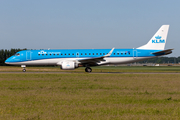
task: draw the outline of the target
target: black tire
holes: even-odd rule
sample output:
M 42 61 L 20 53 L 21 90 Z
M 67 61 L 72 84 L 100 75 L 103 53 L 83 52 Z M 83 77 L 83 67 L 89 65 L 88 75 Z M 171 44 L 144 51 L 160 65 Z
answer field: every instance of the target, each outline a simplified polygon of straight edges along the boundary
M 26 69 L 21 70 L 24 72 L 26 72 Z
M 92 70 L 90 67 L 88 67 L 84 70 L 89 73 L 93 71 Z
M 85 68 L 85 72 L 87 72 L 87 68 Z

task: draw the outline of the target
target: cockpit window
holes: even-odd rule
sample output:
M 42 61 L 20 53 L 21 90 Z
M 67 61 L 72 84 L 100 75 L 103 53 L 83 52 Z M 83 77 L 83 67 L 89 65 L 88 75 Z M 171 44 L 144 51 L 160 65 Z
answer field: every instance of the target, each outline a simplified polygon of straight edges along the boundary
M 20 56 L 20 54 L 18 53 L 16 53 L 15 56 Z

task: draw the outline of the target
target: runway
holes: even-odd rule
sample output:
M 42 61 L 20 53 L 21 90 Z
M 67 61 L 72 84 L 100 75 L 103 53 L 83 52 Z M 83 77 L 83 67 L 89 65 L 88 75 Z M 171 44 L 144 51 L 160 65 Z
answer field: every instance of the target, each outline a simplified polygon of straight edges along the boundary
M 83 72 L 0 72 L 0 74 L 84 74 L 82 73 L 87 74 L 180 74 L 180 72 L 93 72 L 89 73 Z

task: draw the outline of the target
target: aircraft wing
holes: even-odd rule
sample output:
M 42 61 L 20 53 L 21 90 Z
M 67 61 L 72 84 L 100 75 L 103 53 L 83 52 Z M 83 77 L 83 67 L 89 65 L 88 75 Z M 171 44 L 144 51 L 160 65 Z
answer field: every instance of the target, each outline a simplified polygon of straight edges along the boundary
M 172 53 L 172 50 L 174 49 L 166 49 L 168 50 L 164 50 L 157 52 L 151 53 L 157 55 L 162 55 L 160 54 L 165 55 Z
M 99 57 L 91 58 L 83 59 L 79 59 L 78 62 L 81 62 L 83 64 L 87 63 L 90 64 L 96 64 L 97 62 L 104 61 L 105 56 L 106 57 L 109 57 L 112 53 L 114 49 L 113 47 L 111 50 L 107 55 Z

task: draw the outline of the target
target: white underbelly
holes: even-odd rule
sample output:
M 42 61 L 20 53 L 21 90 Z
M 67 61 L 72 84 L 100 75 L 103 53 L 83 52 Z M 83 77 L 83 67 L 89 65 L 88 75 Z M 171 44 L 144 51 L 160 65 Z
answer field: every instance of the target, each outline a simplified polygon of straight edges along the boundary
M 46 59 L 36 60 L 32 60 L 21 62 L 17 62 L 11 63 L 9 64 L 16 65 L 57 65 L 58 62 L 63 61 L 77 61 L 78 63 L 78 59 L 88 59 L 86 58 L 54 58 L 52 59 Z M 137 58 L 131 57 L 108 57 L 103 59 L 106 61 L 102 61 L 98 63 L 98 65 L 111 64 L 123 64 L 135 62 L 151 58 L 154 58 L 152 57 L 135 57 Z

